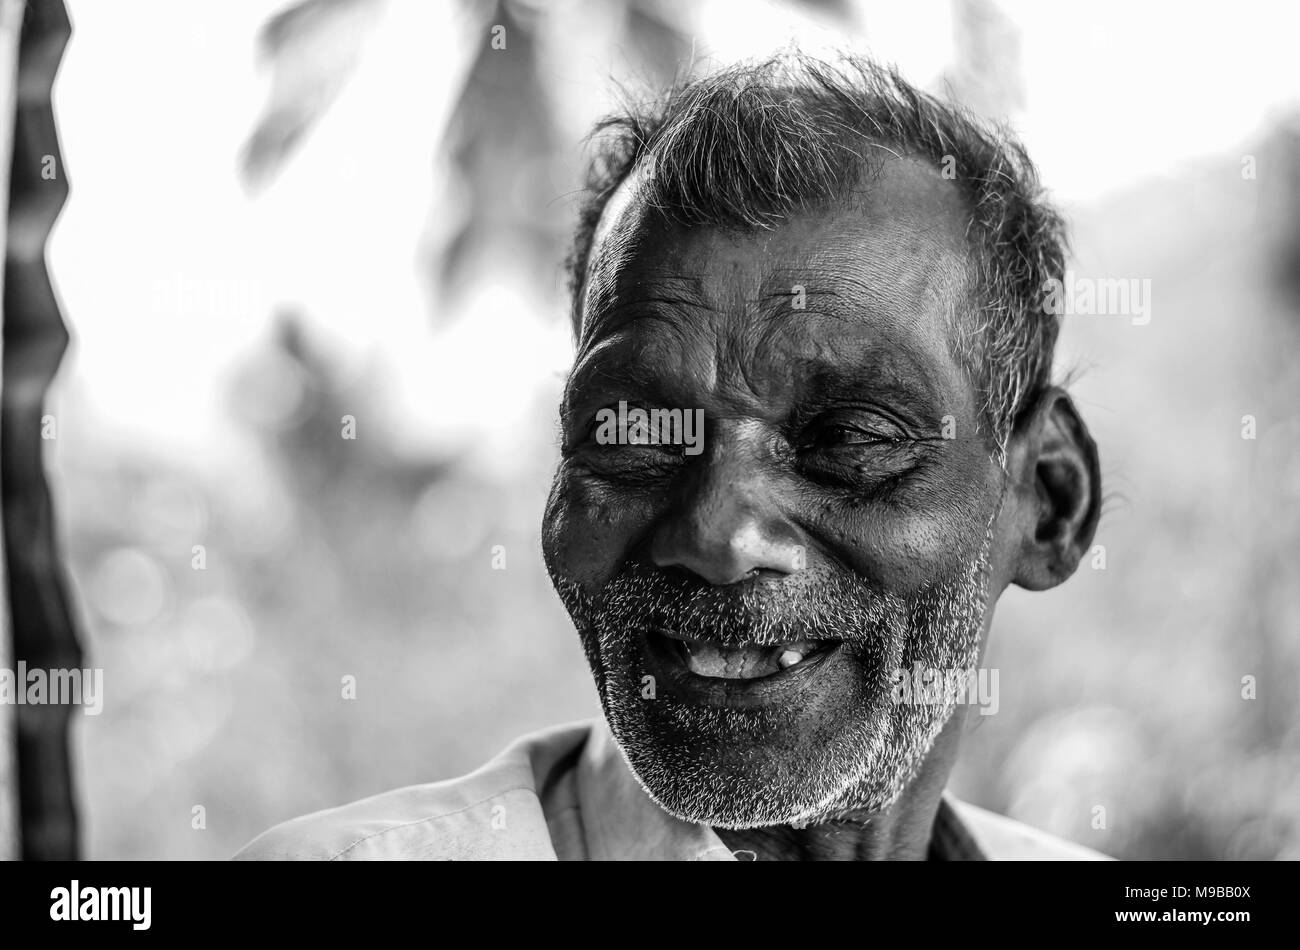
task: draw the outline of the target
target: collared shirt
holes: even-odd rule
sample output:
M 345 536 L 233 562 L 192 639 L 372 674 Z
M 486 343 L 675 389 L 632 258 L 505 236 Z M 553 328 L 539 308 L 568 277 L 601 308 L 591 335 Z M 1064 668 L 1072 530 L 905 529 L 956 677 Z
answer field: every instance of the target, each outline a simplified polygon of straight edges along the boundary
M 677 819 L 655 804 L 636 780 L 602 720 L 560 726 L 521 738 L 481 768 L 461 778 L 403 788 L 285 822 L 262 834 L 238 853 L 235 859 L 400 860 L 752 860 L 751 852 L 732 852 L 711 828 Z M 930 846 L 931 860 L 1025 860 L 1100 859 L 1101 854 L 957 800 L 945 791 L 936 816 Z

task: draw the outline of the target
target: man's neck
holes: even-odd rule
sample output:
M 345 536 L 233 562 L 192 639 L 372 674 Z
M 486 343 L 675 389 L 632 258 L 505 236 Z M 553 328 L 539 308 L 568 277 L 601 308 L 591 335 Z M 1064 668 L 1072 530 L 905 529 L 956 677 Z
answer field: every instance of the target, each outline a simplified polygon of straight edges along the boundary
M 749 851 L 762 860 L 832 860 L 855 861 L 886 860 L 922 860 L 926 858 L 938 803 L 937 799 L 922 811 L 911 803 L 887 812 L 870 815 L 851 815 L 843 818 L 802 827 L 782 826 L 748 829 L 713 829 L 729 849 L 742 856 Z
M 934 824 L 947 778 L 955 760 L 963 716 L 955 714 L 942 731 L 918 773 L 890 808 L 876 813 L 853 813 L 831 820 L 796 827 L 787 825 L 745 829 L 713 829 L 732 852 L 750 852 L 759 860 L 924 860 L 928 857 Z

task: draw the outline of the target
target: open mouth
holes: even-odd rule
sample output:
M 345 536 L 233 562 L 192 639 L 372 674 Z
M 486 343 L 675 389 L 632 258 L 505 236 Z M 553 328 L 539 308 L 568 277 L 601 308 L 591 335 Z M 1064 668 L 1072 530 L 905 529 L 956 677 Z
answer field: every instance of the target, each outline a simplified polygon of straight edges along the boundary
M 744 643 L 739 645 L 723 645 L 714 641 L 692 639 L 661 629 L 649 632 L 648 636 L 655 639 L 677 657 L 686 669 L 700 677 L 729 680 L 751 680 L 765 678 L 811 664 L 839 646 L 839 641 L 802 639 L 773 644 Z

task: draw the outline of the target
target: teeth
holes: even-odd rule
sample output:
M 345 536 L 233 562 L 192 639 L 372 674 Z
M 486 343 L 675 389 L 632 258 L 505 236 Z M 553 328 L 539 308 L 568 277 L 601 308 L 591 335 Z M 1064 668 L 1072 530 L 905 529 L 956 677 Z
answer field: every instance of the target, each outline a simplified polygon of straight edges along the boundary
M 751 679 L 769 675 L 778 671 L 771 649 L 752 645 L 733 647 L 723 647 L 717 644 L 697 641 L 683 641 L 688 668 L 697 674 L 715 678 L 738 679 Z
M 730 679 L 755 679 L 772 675 L 802 662 L 821 646 L 818 642 L 805 639 L 770 645 L 751 643 L 729 646 L 724 646 L 715 642 L 683 639 L 678 641 L 678 648 L 687 668 L 697 675 L 713 678 Z

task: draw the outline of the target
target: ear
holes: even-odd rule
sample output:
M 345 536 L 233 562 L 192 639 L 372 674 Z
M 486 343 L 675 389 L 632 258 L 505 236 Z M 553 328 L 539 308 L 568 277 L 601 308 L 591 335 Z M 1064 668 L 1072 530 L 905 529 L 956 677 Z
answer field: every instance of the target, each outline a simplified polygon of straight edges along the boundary
M 1098 450 L 1068 394 L 1058 387 L 1050 387 L 1016 428 L 1008 447 L 1009 499 L 1016 507 L 1013 524 L 1020 538 L 1011 545 L 1016 557 L 1011 581 L 1028 590 L 1045 590 L 1060 584 L 1073 573 L 1092 542 L 1100 515 L 1101 491 Z

